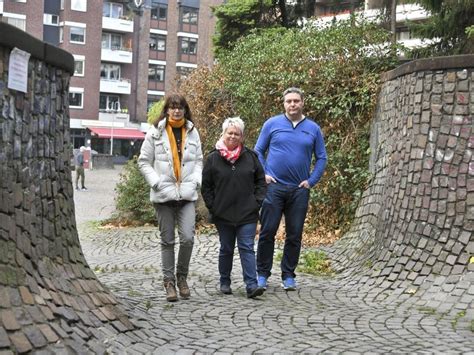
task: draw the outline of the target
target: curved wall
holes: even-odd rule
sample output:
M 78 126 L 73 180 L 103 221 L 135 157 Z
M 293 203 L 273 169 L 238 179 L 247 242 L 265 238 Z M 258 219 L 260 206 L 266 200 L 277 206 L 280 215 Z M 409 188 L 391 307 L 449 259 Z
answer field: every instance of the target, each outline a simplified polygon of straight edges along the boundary
M 45 349 L 89 351 L 93 353 L 101 353 L 105 351 L 103 335 L 92 332 L 94 328 L 109 327 L 124 331 L 135 328 L 118 306 L 114 297 L 103 287 L 85 261 L 80 245 L 76 228 L 70 166 L 72 148 L 70 143 L 68 101 L 69 79 L 74 67 L 73 57 L 68 53 L 39 41 L 16 28 L 0 22 L 0 266 L 0 351 L 9 350 L 20 353 Z M 31 53 L 28 68 L 28 85 L 26 94 L 7 88 L 10 53 L 14 46 Z
M 367 291 L 373 297 L 431 307 L 443 313 L 449 312 L 462 314 L 467 326 L 474 317 L 474 265 L 471 259 L 474 254 L 474 160 L 473 156 L 474 140 L 473 130 L 474 98 L 474 55 L 419 60 L 408 63 L 384 75 L 375 118 L 372 126 L 370 167 L 373 178 L 361 201 L 351 230 L 328 251 L 333 259 L 333 265 L 350 283 Z

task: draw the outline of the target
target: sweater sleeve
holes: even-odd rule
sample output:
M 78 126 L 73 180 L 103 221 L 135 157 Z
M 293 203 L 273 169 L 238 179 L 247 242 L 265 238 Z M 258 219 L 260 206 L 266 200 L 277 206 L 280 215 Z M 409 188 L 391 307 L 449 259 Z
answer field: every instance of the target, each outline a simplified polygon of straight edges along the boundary
M 261 131 L 255 146 L 255 151 L 261 164 L 264 169 L 266 160 L 265 155 L 268 149 L 270 142 L 270 129 L 268 121 L 264 123 L 264 124 Z
M 317 129 L 314 147 L 314 155 L 316 160 L 314 168 L 312 172 L 308 181 L 311 187 L 318 183 L 322 176 L 324 172 L 327 162 L 327 156 L 325 146 L 324 138 L 321 131 L 319 127 Z

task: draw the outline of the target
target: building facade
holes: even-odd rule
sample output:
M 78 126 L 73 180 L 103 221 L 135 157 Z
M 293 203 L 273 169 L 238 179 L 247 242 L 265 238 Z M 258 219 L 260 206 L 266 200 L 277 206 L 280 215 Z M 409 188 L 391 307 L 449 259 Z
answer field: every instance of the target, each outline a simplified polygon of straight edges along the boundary
M 66 50 L 75 57 L 75 73 L 70 82 L 70 112 L 71 132 L 74 148 L 86 145 L 98 152 L 128 157 L 136 152 L 148 127 L 146 123 L 148 108 L 166 94 L 177 90 L 177 83 L 199 65 L 213 65 L 212 40 L 216 21 L 210 7 L 221 4 L 224 0 L 145 0 L 139 1 L 127 0 L 0 0 L 0 15 L 4 21 L 22 29 L 37 38 Z

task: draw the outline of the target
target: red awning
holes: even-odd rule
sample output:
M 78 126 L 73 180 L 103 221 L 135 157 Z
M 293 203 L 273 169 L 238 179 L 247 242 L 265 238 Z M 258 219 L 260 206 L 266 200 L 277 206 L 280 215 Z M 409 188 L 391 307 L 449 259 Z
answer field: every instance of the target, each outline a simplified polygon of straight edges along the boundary
M 89 127 L 90 130 L 93 136 L 101 138 L 109 138 L 113 137 L 115 139 L 130 139 L 132 140 L 137 139 L 144 140 L 145 134 L 137 129 L 129 128 L 117 128 L 111 129 L 113 128 L 93 127 Z

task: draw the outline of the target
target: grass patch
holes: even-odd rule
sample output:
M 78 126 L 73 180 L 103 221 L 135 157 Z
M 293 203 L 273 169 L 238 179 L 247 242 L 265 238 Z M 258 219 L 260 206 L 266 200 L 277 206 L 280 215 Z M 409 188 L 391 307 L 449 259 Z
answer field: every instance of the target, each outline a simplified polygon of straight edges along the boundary
M 454 318 L 451 322 L 452 327 L 455 331 L 457 327 L 457 324 L 459 320 L 460 319 L 466 315 L 466 310 L 465 312 L 464 310 L 457 313 Z M 472 322 L 471 324 L 471 329 L 472 327 Z
M 436 313 L 436 309 L 432 307 L 431 307 L 421 306 L 423 307 L 419 307 L 418 310 L 423 313 L 431 315 L 435 315 Z
M 148 299 L 145 303 L 145 307 L 146 311 L 148 311 L 153 307 L 153 303 L 149 300 Z
M 334 274 L 334 272 L 331 267 L 331 263 L 330 260 L 324 252 L 320 251 L 310 250 L 305 252 L 301 254 L 298 267 L 297 268 L 298 271 L 318 276 L 330 276 Z
M 141 292 L 131 289 L 127 292 L 127 295 L 130 297 L 139 297 L 144 295 Z
M 102 225 L 103 221 L 97 220 L 93 221 L 88 221 L 87 224 L 89 227 L 95 230 L 99 230 Z

